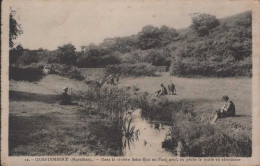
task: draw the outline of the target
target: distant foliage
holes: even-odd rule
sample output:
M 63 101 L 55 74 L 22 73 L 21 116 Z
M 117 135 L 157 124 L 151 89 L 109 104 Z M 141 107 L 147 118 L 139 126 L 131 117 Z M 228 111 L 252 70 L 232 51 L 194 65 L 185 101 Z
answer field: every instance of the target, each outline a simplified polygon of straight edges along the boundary
M 192 19 L 192 21 L 191 28 L 195 30 L 199 36 L 202 36 L 209 35 L 209 33 L 211 30 L 219 25 L 219 21 L 216 17 L 216 16 L 208 14 L 202 14 L 198 13 L 200 14 L 193 14 Z
M 251 75 L 252 71 L 252 12 L 246 12 L 219 20 L 215 16 L 207 14 L 193 14 L 190 28 L 182 29 L 177 31 L 173 28 L 162 26 L 160 28 L 150 25 L 144 26 L 138 34 L 125 37 L 108 38 L 98 45 L 94 44 L 90 44 L 86 46 L 81 46 L 81 51 L 76 51 L 76 47 L 71 44 L 65 44 L 52 51 L 44 49 L 32 50 L 25 49 L 19 45 L 15 48 L 10 48 L 9 52 L 10 64 L 19 66 L 34 63 L 48 64 L 53 63 L 63 64 L 83 68 L 96 68 L 105 67 L 111 65 L 128 66 L 123 63 L 132 64 L 149 63 L 150 65 L 157 66 L 170 66 L 170 74 L 180 76 L 226 76 Z M 19 29 L 17 22 L 14 25 Z M 10 18 L 14 18 L 13 13 Z M 17 30 L 17 35 L 20 33 Z
M 237 20 L 235 24 L 238 26 L 243 26 L 247 28 L 250 28 L 252 25 L 252 14 L 251 13 L 247 13 L 246 12 L 245 17 L 246 18 Z
M 153 64 L 151 65 L 158 66 L 165 66 L 169 67 L 171 63 L 170 56 L 170 54 L 165 50 L 152 50 L 152 51 L 148 53 L 149 54 L 145 57 L 144 61 Z
M 162 26 L 160 29 L 151 25 L 149 25 L 144 27 L 143 27 L 141 32 L 138 33 L 138 44 L 141 49 L 148 49 L 161 47 L 166 45 L 173 41 L 176 36 L 178 36 L 178 34 L 175 29 L 167 27 L 168 26 Z
M 251 75 L 252 71 L 252 27 L 250 22 L 251 14 L 249 11 L 248 13 L 240 15 L 234 18 L 229 18 L 221 22 L 221 24 L 213 29 L 208 36 L 201 37 L 191 36 L 193 37 L 187 36 L 188 40 L 177 47 L 171 52 L 172 56 L 172 62 L 170 71 L 172 75 L 185 76 L 212 76 L 223 77 L 234 76 Z
M 12 80 L 23 81 L 27 81 L 31 82 L 40 80 L 41 79 L 43 75 L 41 67 L 30 67 L 26 68 L 14 67 L 10 66 L 9 69 L 9 79 Z
M 143 64 L 126 64 L 114 65 L 110 65 L 106 67 L 106 72 L 108 75 L 112 75 L 129 76 L 151 76 L 155 75 L 156 68 L 153 66 L 149 64 L 141 63 Z
M 22 54 L 24 50 L 22 46 L 20 45 L 19 45 L 15 48 L 11 48 L 9 51 L 9 63 L 12 64 L 16 64 L 18 59 Z
M 65 65 L 56 64 L 52 64 L 51 67 L 51 73 L 56 74 L 67 77 L 72 79 L 83 80 L 84 78 L 78 70 L 77 68 L 71 66 Z
M 60 46 L 58 47 L 57 52 L 57 57 L 59 62 L 63 64 L 74 64 L 76 60 L 76 55 L 75 57 L 76 51 L 75 53 L 76 49 L 75 46 L 71 44 L 66 44 L 62 46 Z
M 250 76 L 252 71 L 252 65 L 251 58 L 248 58 L 248 60 L 246 60 L 241 63 L 236 63 L 228 62 L 222 61 L 224 62 L 208 61 L 199 61 L 192 59 L 185 59 L 177 61 L 173 61 L 170 70 L 172 75 L 183 76 L 192 77 L 197 76 L 220 77 L 241 76 L 246 75 Z
M 125 53 L 129 52 L 138 48 L 137 41 L 137 37 L 134 35 L 127 37 L 118 37 L 105 39 L 100 45 L 100 47 L 106 48 L 108 52 L 112 53 L 117 52 Z
M 39 56 L 33 52 L 28 50 L 24 50 L 18 60 L 19 62 L 19 64 L 26 65 L 28 65 L 32 63 L 36 63 L 39 62 Z
M 83 53 L 83 54 L 80 55 L 76 61 L 76 66 L 83 68 L 91 68 L 100 67 L 104 67 L 108 65 L 116 64 L 120 64 L 121 63 L 121 59 L 118 56 L 114 55 L 98 56 L 87 55 Z

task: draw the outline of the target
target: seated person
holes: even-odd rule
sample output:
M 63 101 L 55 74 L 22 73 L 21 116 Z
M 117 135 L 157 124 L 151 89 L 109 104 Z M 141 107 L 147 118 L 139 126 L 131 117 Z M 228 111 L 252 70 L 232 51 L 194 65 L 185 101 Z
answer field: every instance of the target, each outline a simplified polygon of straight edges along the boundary
M 111 79 L 111 85 L 115 85 L 115 81 L 113 76 Z
M 72 104 L 71 101 L 71 97 L 68 93 L 68 87 L 64 87 L 62 91 L 62 95 L 61 93 L 59 104 L 62 105 L 68 105 Z
M 218 110 L 217 109 L 216 114 L 211 123 L 215 123 L 216 122 L 218 118 L 222 118 L 226 117 L 235 116 L 235 106 L 233 102 L 229 100 L 229 97 L 228 96 L 224 96 L 223 95 L 222 100 L 224 103 L 225 104 L 221 107 L 222 108 Z
M 172 82 L 171 80 L 171 84 L 168 85 L 169 94 L 174 95 L 176 95 L 176 90 L 175 86 Z
M 154 93 L 158 93 L 157 94 L 156 98 L 158 96 L 167 95 L 168 93 L 166 88 L 162 82 L 160 86 L 161 86 L 161 89 L 158 91 Z
M 117 85 L 119 82 L 119 74 L 116 78 Z

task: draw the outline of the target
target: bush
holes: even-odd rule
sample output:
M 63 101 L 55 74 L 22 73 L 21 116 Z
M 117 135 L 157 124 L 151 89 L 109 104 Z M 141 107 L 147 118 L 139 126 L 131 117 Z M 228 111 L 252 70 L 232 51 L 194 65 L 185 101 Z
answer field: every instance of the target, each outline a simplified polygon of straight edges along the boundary
M 252 62 L 250 57 L 249 57 L 243 61 L 238 62 L 226 61 L 217 62 L 215 61 L 199 61 L 195 59 L 191 58 L 184 58 L 186 59 L 172 61 L 172 64 L 170 69 L 170 73 L 171 75 L 182 76 L 192 77 L 197 76 L 202 76 L 213 77 L 215 76 L 220 77 L 241 76 L 246 76 L 244 75 L 250 76 L 252 71 Z
M 121 63 L 121 58 L 120 60 L 119 56 L 114 55 L 98 56 L 84 55 L 80 55 L 77 60 L 76 63 L 76 64 L 78 67 L 87 68 L 92 68 L 103 67 L 108 65 L 119 64 Z
M 219 20 L 215 18 L 217 17 L 216 16 L 207 14 L 197 14 L 192 16 L 192 23 L 191 28 L 195 30 L 199 36 L 204 36 L 209 34 L 210 30 L 214 28 L 219 25 Z
M 30 67 L 26 68 L 14 67 L 10 66 L 9 71 L 9 79 L 11 79 L 19 81 L 27 81 L 31 82 L 40 80 L 42 77 L 43 76 L 42 72 L 42 68 L 40 67 Z
M 105 68 L 106 72 L 109 76 L 110 74 L 114 75 L 129 76 L 154 76 L 155 74 L 156 68 L 153 66 L 149 64 L 144 63 L 138 64 L 128 64 L 124 63 L 126 64 L 114 65 L 110 65 Z
M 147 56 L 145 56 L 144 60 L 149 63 L 150 63 L 155 66 L 167 66 L 167 68 L 169 67 L 171 62 L 170 60 L 170 56 L 166 51 L 162 50 L 151 50 L 153 51 L 149 52 Z
M 175 40 L 175 39 L 178 35 L 178 34 L 174 28 L 170 28 L 166 26 L 165 25 L 160 28 L 152 26 L 153 25 L 146 25 L 148 26 L 144 26 L 140 32 L 139 32 L 137 37 L 138 41 L 138 46 L 142 49 L 144 50 L 154 48 L 162 47 L 166 45 Z
M 72 79 L 83 80 L 84 78 L 81 74 L 77 69 L 77 68 L 70 66 L 66 65 L 55 64 L 51 65 L 51 72 L 54 74 L 56 74 L 67 77 Z
M 252 154 L 252 142 L 250 136 L 237 135 L 233 136 L 227 135 L 223 130 L 219 129 L 214 126 L 209 125 L 205 123 L 199 123 L 192 121 L 188 120 L 184 117 L 179 117 L 174 119 L 174 124 L 171 131 L 171 139 L 165 140 L 163 144 L 165 148 L 170 148 L 171 151 L 176 148 L 178 143 L 176 142 L 181 141 L 184 147 L 182 153 L 183 156 L 202 157 L 250 157 Z
M 39 56 L 36 56 L 38 55 L 33 53 L 35 52 L 29 51 L 23 51 L 22 54 L 18 59 L 19 64 L 26 65 L 28 65 L 32 63 L 37 63 L 39 60 Z

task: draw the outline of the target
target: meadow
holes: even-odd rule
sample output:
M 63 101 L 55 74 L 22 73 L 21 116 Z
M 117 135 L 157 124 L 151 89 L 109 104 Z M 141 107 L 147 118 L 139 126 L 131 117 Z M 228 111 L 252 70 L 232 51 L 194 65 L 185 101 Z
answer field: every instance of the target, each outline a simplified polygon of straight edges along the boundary
M 138 107 L 142 108 L 144 113 L 150 112 L 148 117 L 156 120 L 163 121 L 167 124 L 173 125 L 175 129 L 171 136 L 177 138 L 175 134 L 179 134 L 179 138 L 186 144 L 190 141 L 188 146 L 189 150 L 186 155 L 194 155 L 191 149 L 199 147 L 194 145 L 194 141 L 203 142 L 203 137 L 205 140 L 205 133 L 213 133 L 210 142 L 215 146 L 216 141 L 225 139 L 236 140 L 230 143 L 230 148 L 234 147 L 242 139 L 244 147 L 238 147 L 236 153 L 231 153 L 227 154 L 221 153 L 221 147 L 217 154 L 208 152 L 208 149 L 202 150 L 205 156 L 250 156 L 250 150 L 245 152 L 240 152 L 241 148 L 250 149 L 251 136 L 252 134 L 251 78 L 243 77 L 221 78 L 182 78 L 170 76 L 168 73 L 158 73 L 156 77 L 128 77 L 120 78 L 118 85 L 105 85 L 100 92 L 91 91 L 88 85 L 81 81 L 50 74 L 37 81 L 31 82 L 10 80 L 10 103 L 9 126 L 9 154 L 14 156 L 18 155 L 110 155 L 115 156 L 122 155 L 121 132 L 121 117 L 122 113 L 125 109 L 124 101 L 128 101 L 134 107 Z M 230 99 L 235 103 L 237 116 L 221 119 L 214 125 L 209 125 L 210 119 L 214 116 L 215 110 L 219 109 L 222 105 L 221 99 L 222 95 L 229 95 Z M 169 95 L 156 98 L 154 92 L 159 89 L 160 83 L 169 84 L 171 79 L 176 86 L 177 90 L 177 95 Z M 57 103 L 58 97 L 63 87 L 68 86 L 73 98 L 73 102 L 79 104 L 75 105 L 63 106 Z M 104 72 L 103 69 L 98 70 L 86 69 L 84 72 L 89 78 L 94 79 L 103 76 Z M 186 132 L 195 131 L 194 124 L 196 124 L 196 132 L 188 136 Z M 179 126 L 176 126 L 176 118 L 180 120 Z M 178 129 L 184 129 L 182 133 L 177 133 Z M 227 146 L 222 144 L 218 142 L 220 147 Z

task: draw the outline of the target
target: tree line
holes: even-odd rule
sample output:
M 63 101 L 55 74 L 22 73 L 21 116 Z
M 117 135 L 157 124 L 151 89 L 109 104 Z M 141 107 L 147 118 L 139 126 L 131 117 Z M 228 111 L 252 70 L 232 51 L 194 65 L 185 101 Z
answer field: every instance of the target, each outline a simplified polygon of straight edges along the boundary
M 33 50 L 25 49 L 20 45 L 15 46 L 14 39 L 22 33 L 21 25 L 14 19 L 15 11 L 10 12 L 10 30 L 9 41 L 10 49 L 10 64 L 28 65 L 32 63 L 56 63 L 81 67 L 104 67 L 108 65 L 116 65 L 124 63 L 136 64 L 137 63 L 148 63 L 155 66 L 167 66 L 172 75 L 186 76 L 191 75 L 216 76 L 232 76 L 237 74 L 232 72 L 230 66 L 235 66 L 243 69 L 242 75 L 250 73 L 252 66 L 252 16 L 251 12 L 246 12 L 230 18 L 219 20 L 213 15 L 202 13 L 196 13 L 192 15 L 192 22 L 186 33 L 180 33 L 180 31 L 166 26 L 157 27 L 152 25 L 145 26 L 135 35 L 124 37 L 118 37 L 105 39 L 101 44 L 90 44 L 86 46 L 81 46 L 81 51 L 76 51 L 75 46 L 70 43 L 57 47 L 57 49 L 52 51 L 44 49 Z M 207 74 L 209 68 L 212 72 Z

